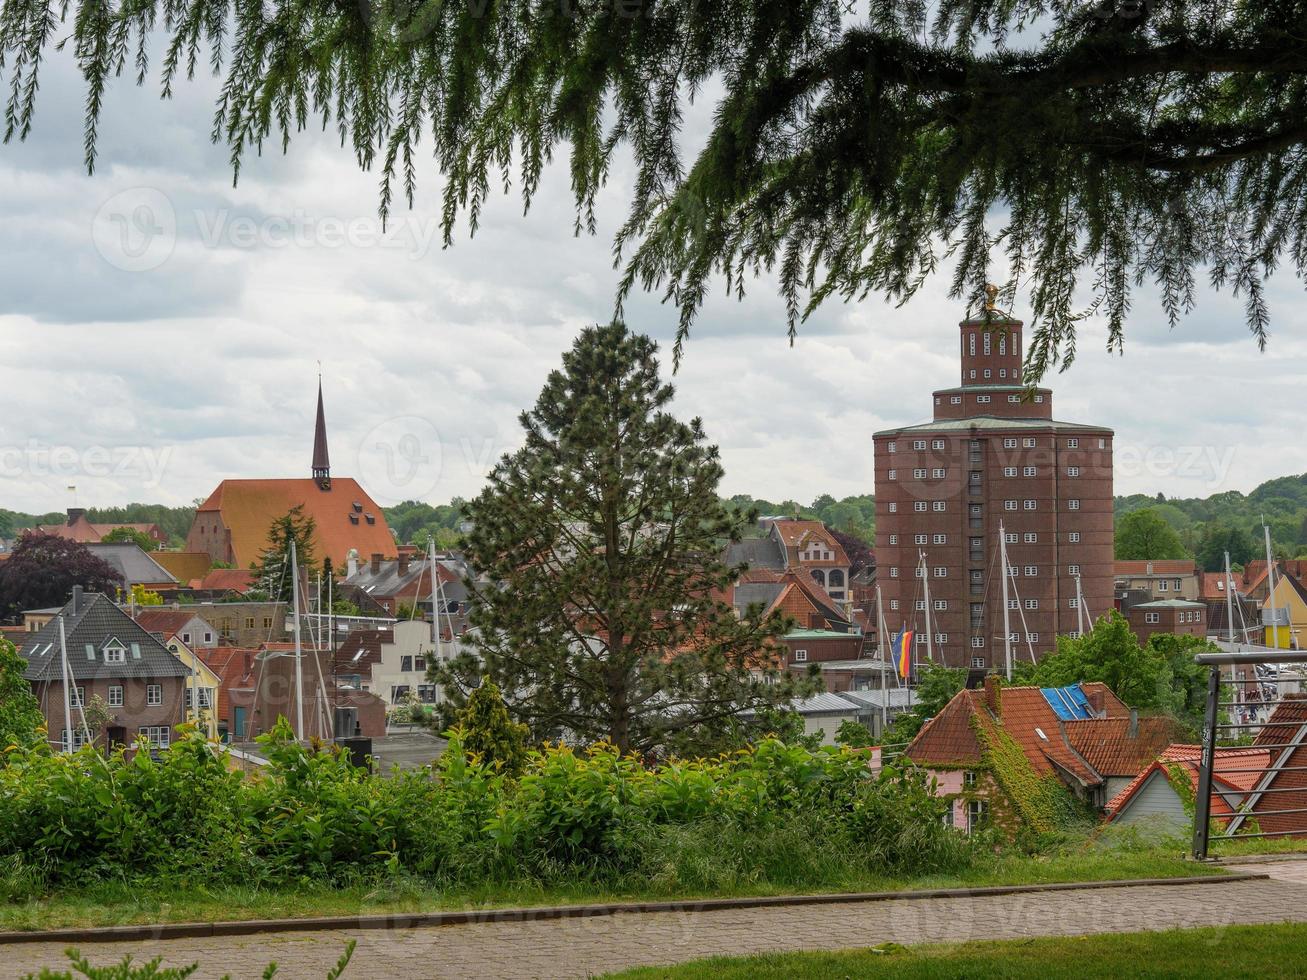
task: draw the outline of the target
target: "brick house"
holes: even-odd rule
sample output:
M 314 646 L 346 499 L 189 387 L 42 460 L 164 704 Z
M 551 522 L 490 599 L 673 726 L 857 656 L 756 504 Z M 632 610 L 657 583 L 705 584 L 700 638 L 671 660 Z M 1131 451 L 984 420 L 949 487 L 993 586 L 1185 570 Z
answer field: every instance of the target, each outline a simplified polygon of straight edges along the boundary
M 1091 807 L 1103 809 L 1113 793 L 1150 764 L 1178 733 L 1175 721 L 1164 717 L 1139 718 L 1102 683 L 1086 682 L 1066 688 L 1002 687 L 995 675 L 987 676 L 983 689 L 962 690 L 923 728 L 905 750 L 905 756 L 934 776 L 937 794 L 950 802 L 951 824 L 969 830 L 988 822 L 1011 834 L 1024 824 L 1043 831 L 1055 827 L 1057 812 L 1074 797 Z
M 1203 637 L 1207 636 L 1207 603 L 1201 601 L 1177 599 L 1166 599 L 1134 604 L 1126 610 L 1125 615 L 1130 627 L 1141 643 L 1145 643 L 1155 633 L 1166 633 Z
M 102 731 L 91 731 L 92 738 L 113 745 L 128 745 L 142 737 L 155 748 L 165 748 L 171 743 L 173 728 L 185 720 L 185 694 L 190 671 L 155 635 L 145 630 L 103 593 L 85 593 L 75 586 L 70 600 L 55 617 L 27 640 L 20 653 L 28 663 L 25 675 L 37 697 L 55 748 L 82 745 L 84 738 L 76 708 L 99 695 L 115 715 Z M 73 731 L 65 726 L 63 667 L 59 626 L 62 621 L 64 634 L 63 645 L 75 687 L 71 692 Z
M 1102 616 L 1113 602 L 1113 554 L 1112 430 L 1104 426 L 1055 420 L 1050 389 L 1028 387 L 1022 383 L 1022 322 L 990 307 L 960 325 L 961 384 L 933 392 L 934 416 L 930 422 L 887 429 L 874 434 L 877 581 L 881 587 L 887 629 L 892 633 L 907 625 L 925 648 L 924 590 L 918 572 L 924 555 L 932 603 L 931 616 L 935 657 L 950 666 L 989 669 L 1001 659 L 1003 619 L 999 551 L 1000 524 L 1006 539 L 1008 562 L 1025 625 L 1023 642 L 1041 656 L 1054 650 L 1057 636 L 1080 630 L 1081 601 L 1092 617 Z
M 167 544 L 167 537 L 156 523 L 93 523 L 88 519 L 86 508 L 68 508 L 66 521 L 62 524 L 41 525 L 37 527 L 38 532 L 52 535 L 86 544 L 101 542 L 106 535 L 118 529 L 125 528 L 144 534 L 159 545 Z

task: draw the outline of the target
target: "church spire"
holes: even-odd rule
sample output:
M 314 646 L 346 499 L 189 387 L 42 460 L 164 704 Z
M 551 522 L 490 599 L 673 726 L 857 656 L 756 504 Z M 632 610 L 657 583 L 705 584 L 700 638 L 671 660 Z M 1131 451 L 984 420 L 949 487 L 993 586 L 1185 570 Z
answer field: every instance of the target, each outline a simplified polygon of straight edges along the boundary
M 316 420 L 312 465 L 312 476 L 322 490 L 330 490 L 330 469 L 322 391 L 321 375 L 319 375 L 319 381 Z

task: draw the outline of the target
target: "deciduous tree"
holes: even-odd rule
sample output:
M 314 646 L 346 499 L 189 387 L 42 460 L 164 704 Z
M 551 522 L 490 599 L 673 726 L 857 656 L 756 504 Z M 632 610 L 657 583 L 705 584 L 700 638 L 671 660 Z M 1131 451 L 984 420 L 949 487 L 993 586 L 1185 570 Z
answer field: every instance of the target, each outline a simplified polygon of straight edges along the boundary
M 1182 559 L 1189 557 L 1178 534 L 1165 520 L 1149 508 L 1129 513 L 1117 519 L 1115 534 L 1115 557 L 1119 560 L 1159 560 Z
M 21 538 L 8 559 L 0 563 L 0 618 L 12 618 L 25 609 L 52 607 L 67 602 L 73 586 L 78 585 L 91 592 L 101 592 L 113 596 L 123 583 L 119 573 L 82 544 L 63 538 L 37 532 L 28 532 Z
M 6 750 L 11 746 L 32 747 L 40 743 L 39 729 L 45 724 L 39 704 L 24 676 L 26 663 L 9 640 L 0 638 L 0 764 L 3 764 Z

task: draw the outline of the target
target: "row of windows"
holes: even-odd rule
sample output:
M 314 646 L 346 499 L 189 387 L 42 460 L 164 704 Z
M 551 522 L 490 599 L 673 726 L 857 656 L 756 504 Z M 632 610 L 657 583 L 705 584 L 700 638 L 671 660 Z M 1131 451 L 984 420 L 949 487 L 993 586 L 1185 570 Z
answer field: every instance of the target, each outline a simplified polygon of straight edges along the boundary
M 1176 623 L 1188 623 L 1192 622 L 1196 623 L 1201 621 L 1201 611 L 1197 610 L 1193 611 L 1181 611 L 1176 614 Z M 1160 622 L 1160 614 L 1156 612 L 1146 612 L 1144 621 L 1148 624 L 1156 624 Z
M 124 707 L 124 688 L 119 685 L 111 685 L 107 691 L 107 704 L 112 707 Z M 147 689 L 147 705 L 152 706 L 162 705 L 162 686 L 158 684 L 148 684 Z M 85 694 L 85 687 L 77 686 L 70 690 L 70 707 L 81 708 L 86 707 Z M 190 692 L 188 688 L 187 693 L 188 707 Z
M 916 501 L 914 504 L 914 511 L 919 512 L 925 512 L 930 509 L 936 512 L 946 512 L 946 501 L 935 501 L 931 503 L 924 501 Z M 888 513 L 897 513 L 897 502 L 890 501 L 888 505 Z
M 1020 535 L 1016 532 L 1004 532 L 1008 544 L 1019 544 L 1019 538 L 1028 544 L 1038 543 L 1038 532 L 1025 532 Z M 930 536 L 932 544 L 941 545 L 947 544 L 947 534 L 937 533 L 932 535 L 922 534 L 914 534 L 914 543 L 919 545 L 928 543 L 926 539 Z M 1079 543 L 1082 539 L 1079 531 L 1068 532 L 1068 543 Z M 893 546 L 898 544 L 898 533 L 890 533 L 888 537 L 888 544 Z M 974 549 L 983 547 L 983 539 L 971 538 L 971 545 Z M 1074 575 L 1079 574 L 1079 565 L 1072 565 L 1068 573 Z M 1166 591 L 1164 584 L 1158 591 Z M 1177 579 L 1176 590 L 1178 591 L 1180 587 Z
M 1182 580 L 1178 579 L 1172 580 L 1162 579 L 1157 581 L 1156 585 L 1157 591 L 1168 591 L 1169 585 L 1173 580 L 1174 587 L 1174 591 L 1178 592 L 1182 591 Z M 1218 585 L 1223 585 L 1223 583 L 1218 583 Z
M 1002 445 L 1004 449 L 1027 448 L 1036 448 L 1039 444 L 1038 437 L 1003 437 Z M 937 438 L 929 441 L 930 448 L 936 450 L 947 449 L 947 440 Z M 914 439 L 911 447 L 917 451 L 927 450 L 928 440 Z M 1065 449 L 1079 449 L 1079 438 L 1068 438 L 1065 442 Z M 1104 450 L 1108 448 L 1108 438 L 1098 438 L 1097 449 Z M 887 442 L 887 453 L 897 453 L 897 441 Z M 976 400 L 988 403 L 989 395 L 979 395 Z M 978 450 L 980 445 L 978 441 L 972 441 L 972 448 Z M 1020 400 L 1020 395 L 1011 395 L 1009 401 Z M 960 396 L 952 396 L 953 404 L 959 403 Z M 1035 400 L 1043 400 L 1041 395 Z
M 1010 578 L 1024 577 L 1033 578 L 1040 578 L 1039 565 L 1008 565 L 1008 573 Z M 947 566 L 935 566 L 933 570 L 933 576 L 937 578 L 944 578 L 948 576 Z M 971 580 L 975 582 L 984 582 L 984 572 L 974 568 L 970 573 Z M 1067 565 L 1067 576 L 1078 577 L 1081 573 L 1079 564 Z M 889 578 L 900 578 L 900 568 L 892 565 L 889 569 Z M 915 567 L 914 577 L 923 578 L 924 568 L 919 565 Z

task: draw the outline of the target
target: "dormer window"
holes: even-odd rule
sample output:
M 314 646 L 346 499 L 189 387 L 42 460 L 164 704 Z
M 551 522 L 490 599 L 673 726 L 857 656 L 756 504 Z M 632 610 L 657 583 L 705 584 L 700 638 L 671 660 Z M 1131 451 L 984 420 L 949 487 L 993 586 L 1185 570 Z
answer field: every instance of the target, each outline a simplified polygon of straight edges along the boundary
M 363 510 L 363 505 L 357 501 L 353 501 L 352 505 L 353 511 L 360 514 Z
M 115 663 L 124 663 L 126 659 L 126 649 L 122 644 L 115 640 L 111 640 L 103 649 L 104 657 L 104 662 L 108 664 Z
M 368 525 L 375 525 L 376 519 L 374 515 L 370 513 L 365 515 L 366 521 Z
M 355 525 L 359 525 L 359 516 L 355 513 L 350 513 L 349 518 L 351 524 Z

